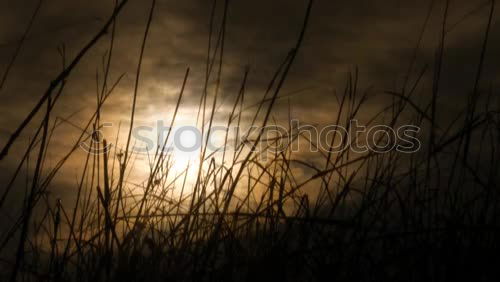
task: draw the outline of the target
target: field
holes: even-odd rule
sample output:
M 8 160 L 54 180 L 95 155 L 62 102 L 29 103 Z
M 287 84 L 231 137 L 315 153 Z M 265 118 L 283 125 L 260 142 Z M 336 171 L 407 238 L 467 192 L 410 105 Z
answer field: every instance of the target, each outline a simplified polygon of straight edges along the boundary
M 470 76 L 454 78 L 446 59 L 453 50 L 447 50 L 450 1 L 433 1 L 421 22 L 408 62 L 393 62 L 406 71 L 396 74 L 403 79 L 398 87 L 377 90 L 363 83 L 362 70 L 353 66 L 325 99 L 334 101 L 331 111 L 321 112 L 329 120 L 313 120 L 338 134 L 314 136 L 311 123 L 294 124 L 294 94 L 284 91 L 304 47 L 318 1 L 306 1 L 296 35 L 269 76 L 261 92 L 250 91 L 255 73 L 252 65 L 237 66 L 238 87 L 226 88 L 224 75 L 231 58 L 225 52 L 232 46 L 225 33 L 232 28 L 231 7 L 236 1 L 212 1 L 208 16 L 204 68 L 178 68 L 183 77 L 175 80 L 175 97 L 164 106 L 162 126 L 197 129 L 202 137 L 195 151 L 166 150 L 174 141 L 197 142 L 170 131 L 141 140 L 155 141 L 139 153 L 138 128 L 143 125 L 137 115 L 149 105 L 142 105 L 149 73 L 142 73 L 158 6 L 155 0 L 142 2 L 148 7 L 146 22 L 141 22 L 140 47 L 137 54 L 128 92 L 118 91 L 126 75 L 114 67 L 114 54 L 120 50 L 115 40 L 120 31 L 116 23 L 131 1 L 120 0 L 78 52 L 69 56 L 60 48 L 61 67 L 42 93 L 33 93 L 35 101 L 0 139 L 0 160 L 3 164 L 0 193 L 0 281 L 380 281 L 497 281 L 500 274 L 500 190 L 500 100 L 489 57 L 497 51 L 489 45 L 494 36 L 495 1 L 483 2 L 478 47 L 471 53 L 475 63 L 467 66 Z M 73 80 L 78 80 L 78 67 L 98 45 L 105 48 L 88 98 L 94 106 L 83 115 L 76 112 L 64 117 L 56 111 Z M 22 38 L 5 66 L 0 91 L 12 79 L 16 61 L 43 1 L 39 3 Z M 428 29 L 438 31 L 431 64 L 421 64 L 417 57 Z M 443 90 L 449 82 L 462 80 L 471 85 L 453 98 L 443 98 Z M 396 135 L 354 133 L 354 119 L 367 128 L 383 128 Z M 108 125 L 111 110 L 122 113 L 120 126 Z M 127 108 L 113 104 L 117 95 L 130 98 Z M 443 103 L 455 101 L 454 112 L 444 110 Z M 77 134 L 68 135 L 63 127 L 77 128 Z M 71 122 L 73 115 L 83 117 L 76 125 Z M 217 149 L 211 142 L 210 136 L 217 136 Z

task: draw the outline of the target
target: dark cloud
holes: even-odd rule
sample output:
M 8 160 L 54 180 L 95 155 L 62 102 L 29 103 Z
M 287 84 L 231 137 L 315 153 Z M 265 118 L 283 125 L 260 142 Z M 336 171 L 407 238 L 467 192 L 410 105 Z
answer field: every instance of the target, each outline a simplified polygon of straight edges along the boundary
M 293 67 L 282 94 L 295 93 L 291 98 L 293 113 L 305 120 L 327 122 L 333 120 L 335 106 L 334 89 L 342 92 L 348 73 L 359 67 L 361 90 L 373 86 L 373 95 L 379 98 L 382 90 L 397 89 L 401 86 L 429 6 L 429 1 L 316 1 L 303 46 Z M 192 67 L 183 104 L 193 111 L 185 115 L 194 115 L 203 87 L 211 5 L 211 1 L 163 1 L 158 1 L 144 59 L 138 106 L 138 120 L 146 120 L 153 115 L 169 115 L 178 94 L 186 68 Z M 112 11 L 114 1 L 74 1 L 46 0 L 11 72 L 1 96 L 0 143 L 2 144 L 42 94 L 49 82 L 61 69 L 61 59 L 56 49 L 64 43 L 69 61 L 97 31 Z M 250 66 L 247 100 L 249 104 L 261 98 L 269 80 L 296 40 L 304 17 L 307 1 L 230 1 L 223 70 L 222 102 L 232 103 L 242 79 L 245 66 Z M 449 100 L 464 96 L 471 90 L 489 7 L 482 1 L 451 1 L 449 17 L 450 32 L 447 37 L 443 80 L 439 102 L 446 108 Z M 117 21 L 116 38 L 112 64 L 111 82 L 123 73 L 127 74 L 104 110 L 106 119 L 116 122 L 128 119 L 137 62 L 149 7 L 149 1 L 131 1 Z M 101 74 L 103 57 L 109 45 L 109 37 L 102 41 L 88 54 L 69 79 L 63 98 L 56 110 L 56 115 L 65 116 L 81 110 L 72 120 L 76 124 L 83 124 L 89 116 L 95 103 L 96 85 L 96 72 Z M 0 4 L 0 65 L 4 71 L 38 1 L 33 0 L 11 1 Z M 429 69 L 418 92 L 423 96 L 414 98 L 425 104 L 430 86 L 434 56 L 438 43 L 443 11 L 443 1 L 436 1 L 418 53 L 418 60 L 411 77 L 413 82 L 420 68 L 427 64 Z M 485 66 L 485 83 L 498 80 L 496 51 L 500 45 L 498 24 L 495 20 L 488 50 L 488 59 Z M 384 103 L 378 98 L 372 98 L 369 105 L 376 107 Z M 218 1 L 217 24 L 221 21 L 222 1 Z M 75 129 L 69 126 L 61 131 L 75 134 Z M 276 106 L 285 113 L 288 106 L 284 103 Z M 34 132 L 27 130 L 22 137 L 26 140 Z

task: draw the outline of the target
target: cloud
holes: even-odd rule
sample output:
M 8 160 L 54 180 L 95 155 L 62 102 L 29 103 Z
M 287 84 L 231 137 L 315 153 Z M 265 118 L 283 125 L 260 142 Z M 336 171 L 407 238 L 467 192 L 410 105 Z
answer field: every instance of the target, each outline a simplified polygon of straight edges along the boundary
M 308 121 L 327 122 L 333 120 L 335 106 L 334 90 L 342 92 L 349 72 L 358 67 L 360 74 L 360 91 L 374 85 L 374 95 L 380 95 L 380 91 L 399 89 L 403 80 L 429 6 L 427 2 L 362 0 L 356 1 L 316 1 L 303 45 L 281 94 L 298 92 L 290 97 L 295 114 Z M 139 92 L 137 120 L 146 120 L 156 111 L 166 115 L 172 111 L 187 67 L 191 68 L 183 105 L 195 112 L 203 90 L 211 1 L 162 1 L 158 3 L 146 49 Z M 96 32 L 113 9 L 113 1 L 74 1 L 55 0 L 45 1 L 1 95 L 0 144 L 4 144 L 7 137 L 34 105 L 50 82 L 61 71 L 61 59 L 57 51 L 58 46 L 65 45 L 67 60 L 71 59 Z M 250 65 L 246 101 L 250 106 L 261 98 L 271 77 L 295 42 L 304 17 L 306 1 L 230 1 L 222 78 L 221 100 L 230 105 L 234 100 L 242 80 L 245 66 Z M 470 15 L 483 1 L 452 1 L 449 23 L 454 27 L 447 40 L 442 91 L 443 103 L 458 96 L 463 97 L 471 88 L 471 80 L 476 70 L 479 50 L 487 14 L 487 6 Z M 149 5 L 148 1 L 131 1 L 118 20 L 110 81 L 114 81 L 123 73 L 127 74 L 104 109 L 103 118 L 117 123 L 128 119 L 137 63 Z M 56 109 L 55 116 L 67 116 L 76 111 L 83 110 L 71 119 L 76 124 L 83 124 L 89 117 L 95 104 L 96 90 L 96 73 L 102 79 L 103 58 L 109 46 L 108 36 L 88 54 L 69 79 L 62 99 Z M 37 0 L 3 2 L 0 12 L 0 65 L 3 70 L 25 28 Z M 417 68 L 428 64 L 431 71 L 438 41 L 443 7 L 437 0 L 418 55 Z M 498 23 L 494 22 L 484 76 L 489 80 L 498 79 L 498 70 L 492 63 L 497 56 L 494 51 L 500 47 Z M 422 83 L 421 93 L 417 100 L 426 101 L 432 75 L 430 70 Z M 283 99 L 276 107 L 281 110 L 276 115 L 286 116 L 288 99 Z M 222 1 L 218 1 L 216 23 L 221 23 Z M 66 135 L 75 134 L 75 128 L 68 126 L 60 129 Z M 376 108 L 385 101 L 370 99 L 371 106 Z M 26 141 L 34 131 L 26 131 L 22 138 Z M 417 78 L 415 69 L 411 80 Z M 211 80 L 210 97 L 214 86 Z M 10 167 L 14 164 L 1 164 Z

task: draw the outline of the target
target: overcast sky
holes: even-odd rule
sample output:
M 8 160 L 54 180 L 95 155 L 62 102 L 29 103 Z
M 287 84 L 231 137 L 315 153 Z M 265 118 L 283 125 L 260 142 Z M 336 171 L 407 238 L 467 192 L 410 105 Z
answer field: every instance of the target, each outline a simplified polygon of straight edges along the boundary
M 378 108 L 387 98 L 382 94 L 386 90 L 400 90 L 432 1 L 316 0 L 304 41 L 281 95 L 291 94 L 292 115 L 308 123 L 327 123 L 334 120 L 336 103 L 333 94 L 335 90 L 342 92 L 349 72 L 359 69 L 360 90 L 370 89 L 369 107 Z M 174 1 L 158 0 L 146 48 L 138 100 L 137 121 L 146 123 L 169 112 L 176 100 L 187 67 L 191 68 L 180 118 L 187 123 L 193 120 L 203 87 L 211 5 L 213 1 L 199 0 Z M 64 45 L 68 62 L 96 34 L 113 10 L 113 0 L 45 0 L 1 92 L 0 144 L 4 144 L 6 139 L 19 124 L 61 70 L 61 58 L 57 49 Z M 246 66 L 250 67 L 247 94 L 248 104 L 261 98 L 272 75 L 294 45 L 302 24 L 307 4 L 305 0 L 252 1 L 232 0 L 229 5 L 224 61 L 222 75 L 221 111 L 234 100 Z M 439 116 L 444 119 L 452 116 L 453 110 L 464 105 L 466 95 L 472 90 L 489 11 L 488 0 L 453 0 L 450 5 L 445 46 L 445 60 L 438 104 Z M 150 1 L 131 0 L 118 18 L 110 79 L 115 80 L 123 73 L 125 77 L 105 107 L 103 120 L 117 123 L 128 119 L 140 46 L 146 23 Z M 77 125 L 85 124 L 94 108 L 96 93 L 96 73 L 102 80 L 102 62 L 109 45 L 109 36 L 106 36 L 88 53 L 69 78 L 62 98 L 56 108 L 56 115 L 63 117 L 76 113 L 70 120 Z M 39 0 L 7 0 L 0 3 L 0 73 L 2 74 L 12 56 Z M 410 81 L 414 81 L 424 66 L 429 65 L 415 97 L 416 102 L 424 106 L 428 103 L 435 52 L 438 46 L 445 1 L 435 0 Z M 483 87 L 497 83 L 500 43 L 500 29 L 495 19 L 492 28 L 484 74 Z M 78 130 L 68 125 L 60 129 L 69 138 L 54 140 L 56 145 L 63 146 L 78 134 Z M 21 147 L 13 149 L 8 161 L 0 163 L 3 170 L 9 172 L 22 151 Z M 220 22 L 223 1 L 219 1 L 215 16 Z M 30 127 L 21 137 L 26 142 L 33 133 Z M 287 108 L 286 103 L 279 103 L 277 109 Z M 276 111 L 277 116 L 286 112 Z

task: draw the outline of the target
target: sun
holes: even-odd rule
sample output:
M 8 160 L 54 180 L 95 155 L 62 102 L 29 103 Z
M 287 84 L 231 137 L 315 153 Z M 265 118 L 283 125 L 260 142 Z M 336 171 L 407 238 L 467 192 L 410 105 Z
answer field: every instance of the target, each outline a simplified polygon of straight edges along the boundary
M 170 169 L 176 174 L 184 173 L 189 167 L 189 171 L 193 171 L 199 162 L 200 155 L 201 141 L 199 137 L 194 130 L 190 127 L 183 127 L 175 132 L 174 135 L 172 147 Z

